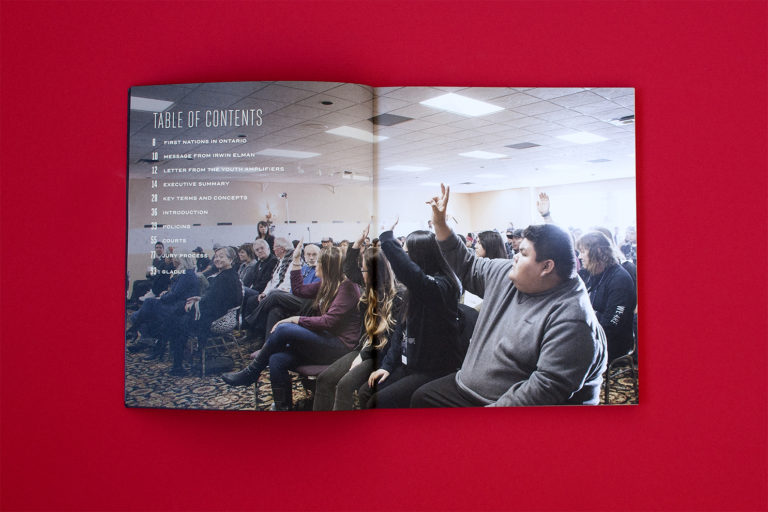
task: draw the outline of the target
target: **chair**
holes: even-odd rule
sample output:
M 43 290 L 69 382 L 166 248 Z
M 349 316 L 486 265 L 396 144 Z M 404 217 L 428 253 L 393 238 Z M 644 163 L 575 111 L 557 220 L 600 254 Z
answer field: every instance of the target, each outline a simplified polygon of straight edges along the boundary
M 638 395 L 638 378 L 637 371 L 634 364 L 634 358 L 637 351 L 637 339 L 635 337 L 632 349 L 626 354 L 610 361 L 603 378 L 604 404 L 610 404 L 609 390 L 610 386 L 609 382 L 612 374 L 612 370 L 619 366 L 628 364 L 628 368 L 625 368 L 616 373 L 613 377 L 618 378 L 628 371 L 632 374 L 635 394 L 636 398 Z
M 230 348 L 234 348 L 243 363 L 246 361 L 241 347 L 233 332 L 237 324 L 240 306 L 238 306 L 228 310 L 223 316 L 213 321 L 208 335 L 198 340 L 198 349 L 201 353 L 201 377 L 205 376 L 207 356 L 210 350 L 218 353 L 222 353 L 229 350 Z
M 327 369 L 330 365 L 301 365 L 292 370 L 297 376 L 310 397 L 309 404 L 312 402 L 317 378 L 321 373 Z M 258 380 L 254 385 L 254 408 L 257 408 L 258 404 Z

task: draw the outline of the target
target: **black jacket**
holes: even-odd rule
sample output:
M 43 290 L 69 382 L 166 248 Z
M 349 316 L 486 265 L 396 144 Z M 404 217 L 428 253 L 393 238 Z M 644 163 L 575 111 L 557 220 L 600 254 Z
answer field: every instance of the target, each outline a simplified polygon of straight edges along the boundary
M 255 266 L 255 276 L 251 288 L 260 294 L 265 288 L 267 284 L 271 279 L 275 268 L 279 262 L 277 257 L 271 252 L 268 257 L 263 260 L 258 260 Z
M 633 316 L 636 303 L 635 287 L 631 275 L 620 265 L 614 264 L 600 274 L 592 276 L 587 273 L 585 281 L 593 308 L 606 336 L 610 360 L 625 354 L 633 347 Z
M 402 364 L 402 354 L 405 354 L 409 371 L 441 376 L 458 370 L 462 363 L 465 353 L 460 344 L 458 326 L 458 311 L 459 289 L 450 285 L 449 277 L 441 275 L 428 275 L 410 259 L 390 230 L 379 235 L 381 246 L 391 265 L 395 275 L 407 289 L 409 295 L 405 323 L 405 332 L 401 339 L 395 339 L 381 366 L 391 373 L 394 368 Z

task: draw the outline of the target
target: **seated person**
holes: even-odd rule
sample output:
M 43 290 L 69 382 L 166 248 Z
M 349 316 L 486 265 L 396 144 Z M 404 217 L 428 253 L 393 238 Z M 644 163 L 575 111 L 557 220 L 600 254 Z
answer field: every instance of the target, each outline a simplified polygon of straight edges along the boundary
M 408 408 L 414 391 L 427 382 L 456 371 L 460 366 L 465 354 L 460 342 L 458 324 L 458 301 L 461 291 L 458 280 L 441 253 L 433 233 L 425 230 L 412 232 L 406 239 L 407 254 L 389 229 L 380 235 L 381 248 L 388 260 L 396 277 L 406 288 L 406 309 L 403 325 L 403 336 L 394 339 L 379 369 L 370 374 L 367 384 L 360 389 L 359 397 L 361 408 Z
M 605 333 L 608 347 L 608 361 L 627 354 L 634 347 L 633 324 L 633 315 L 636 304 L 636 298 L 634 284 L 630 274 L 619 264 L 612 241 L 599 231 L 585 233 L 577 242 L 576 246 L 585 271 L 585 282 L 592 306 Z
M 154 298 L 159 296 L 162 292 L 167 290 L 170 283 L 171 272 L 174 268 L 172 259 L 166 254 L 163 242 L 157 242 L 154 247 L 155 253 L 146 274 L 146 280 L 138 280 L 134 282 L 131 302 L 135 304 L 144 301 L 149 298 Z
M 620 248 L 625 257 L 636 265 L 637 265 L 637 234 L 636 230 L 634 226 L 628 226 L 625 232 L 625 239 Z
M 199 281 L 195 273 L 195 260 L 188 256 L 181 256 L 173 260 L 176 267 L 176 271 L 181 273 L 174 276 L 171 282 L 170 290 L 162 292 L 158 298 L 149 298 L 144 301 L 140 309 L 130 316 L 131 326 L 126 332 L 126 338 L 130 341 L 140 334 L 142 342 L 131 345 L 127 348 L 131 352 L 136 352 L 150 347 L 144 340 L 157 337 L 160 326 L 173 316 L 181 314 L 187 299 L 199 293 Z
M 256 382 L 264 369 L 270 367 L 270 377 L 276 410 L 290 410 L 292 406 L 291 381 L 288 371 L 302 364 L 330 364 L 356 347 L 360 331 L 360 316 L 357 311 L 357 305 L 360 295 L 359 287 L 345 277 L 342 271 L 341 249 L 334 247 L 325 248 L 321 253 L 317 271 L 322 281 L 306 285 L 302 283 L 300 256 L 302 249 L 300 244 L 294 252 L 290 278 L 293 292 L 300 297 L 313 299 L 314 316 L 293 316 L 278 322 L 263 347 L 250 365 L 241 371 L 222 374 L 222 379 L 231 386 L 244 386 Z
M 519 251 L 519 245 L 522 240 L 523 230 L 521 229 L 508 229 L 506 233 L 507 239 L 508 241 L 505 246 L 507 253 L 507 257 L 511 259 Z
M 204 273 L 208 269 L 211 264 L 211 260 L 206 255 L 201 246 L 197 246 L 192 252 L 197 255 L 196 262 L 196 271 L 200 273 Z
M 483 231 L 478 234 L 475 249 L 476 256 L 492 259 L 507 258 L 507 252 L 500 234 L 495 231 Z M 465 291 L 461 300 L 462 303 L 478 310 L 482 307 L 482 297 Z
M 309 243 L 304 246 L 302 272 L 303 284 L 310 284 L 313 282 L 319 281 L 319 279 L 316 275 L 316 267 L 320 252 L 320 248 L 315 244 Z
M 241 245 L 238 250 L 239 261 L 237 265 L 238 276 L 246 289 L 252 286 L 256 277 L 256 269 L 257 259 L 253 249 L 253 244 L 249 243 Z
M 364 251 L 362 262 L 359 262 L 360 250 L 370 226 L 368 226 L 359 240 L 346 250 L 344 272 L 348 279 L 365 288 L 358 305 L 358 310 L 363 318 L 361 339 L 356 349 L 336 361 L 318 376 L 313 406 L 313 410 L 350 410 L 354 408 L 354 393 L 366 383 L 371 373 L 379 368 L 384 356 L 391 345 L 390 340 L 402 336 L 400 317 L 402 309 L 403 299 L 402 294 L 398 293 L 394 276 L 390 266 L 382 251 L 377 248 L 370 248 Z
M 248 339 L 256 339 L 257 345 L 263 342 L 276 323 L 280 320 L 299 313 L 312 302 L 298 297 L 291 293 L 291 282 L 287 275 L 292 261 L 293 245 L 284 238 L 277 238 L 275 244 L 275 251 L 278 256 L 282 254 L 280 264 L 276 267 L 271 280 L 259 296 L 249 298 L 245 311 L 247 315 L 244 320 L 248 328 Z M 307 285 L 321 280 L 316 274 L 316 266 L 320 250 L 315 244 L 307 244 L 304 248 L 304 263 L 301 268 L 302 283 Z
M 213 321 L 223 316 L 227 311 L 240 305 L 242 300 L 242 286 L 238 276 L 232 265 L 237 259 L 237 252 L 232 247 L 222 247 L 214 253 L 213 264 L 218 271 L 209 278 L 209 286 L 202 297 L 194 296 L 187 299 L 185 303 L 185 313 L 181 316 L 172 319 L 163 326 L 162 338 L 170 340 L 173 363 L 171 374 L 178 376 L 186 373 L 182 365 L 185 344 L 189 336 L 206 336 Z
M 479 257 L 483 257 L 491 259 L 503 258 L 507 258 L 506 250 L 501 236 L 497 231 L 487 231 L 479 232 L 475 248 L 476 255 Z
M 264 289 L 271 278 L 275 267 L 278 265 L 279 261 L 276 255 L 270 252 L 269 246 L 265 240 L 257 238 L 253 244 L 253 250 L 257 258 L 254 271 L 254 280 L 252 284 L 244 289 L 247 300 L 252 296 L 258 296 Z
M 442 184 L 442 193 L 430 201 L 436 235 L 443 253 L 467 290 L 484 297 L 484 305 L 479 315 L 467 353 L 460 370 L 423 386 L 413 394 L 411 407 L 506 406 L 577 404 L 597 404 L 607 357 L 605 335 L 591 306 L 585 285 L 576 274 L 576 260 L 570 235 L 553 224 L 528 226 L 515 260 L 477 258 L 462 246 L 445 221 L 450 189 Z

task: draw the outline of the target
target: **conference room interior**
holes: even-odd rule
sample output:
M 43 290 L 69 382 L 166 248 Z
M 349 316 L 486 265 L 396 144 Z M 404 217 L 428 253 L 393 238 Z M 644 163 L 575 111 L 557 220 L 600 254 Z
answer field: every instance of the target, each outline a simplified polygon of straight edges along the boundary
M 488 230 L 497 231 L 506 243 L 508 231 L 544 222 L 536 203 L 543 192 L 550 200 L 552 221 L 577 236 L 599 227 L 608 228 L 617 247 L 636 231 L 634 90 L 630 88 L 526 88 L 398 87 L 372 88 L 351 84 L 316 82 L 260 82 L 252 83 L 138 87 L 131 90 L 132 97 L 165 101 L 170 109 L 262 107 L 264 126 L 232 129 L 186 129 L 163 135 L 169 139 L 240 140 L 237 144 L 216 149 L 257 155 L 247 163 L 280 172 L 237 173 L 218 172 L 203 179 L 223 184 L 193 191 L 199 199 L 188 204 L 205 212 L 194 216 L 188 229 L 163 229 L 180 221 L 160 208 L 154 229 L 147 214 L 154 205 L 151 165 L 158 165 L 162 182 L 172 180 L 202 180 L 201 176 L 162 175 L 179 163 L 153 159 L 150 139 L 159 137 L 150 110 L 131 108 L 129 130 L 127 271 L 126 298 L 133 297 L 133 283 L 145 279 L 155 238 L 176 254 L 190 253 L 198 246 L 212 259 L 214 244 L 237 247 L 255 240 L 258 222 L 270 218 L 273 236 L 319 245 L 323 239 L 355 241 L 369 224 L 371 239 L 397 222 L 395 236 L 429 228 L 430 208 L 425 202 L 439 193 L 442 182 L 452 187 L 448 215 L 454 232 L 466 236 Z M 167 375 L 168 361 L 145 361 L 139 355 L 126 352 L 126 406 L 219 409 L 267 409 L 271 400 L 267 375 L 253 389 L 228 388 L 217 375 L 192 374 L 178 379 Z M 449 93 L 501 108 L 488 114 L 457 113 L 428 105 L 429 100 Z M 637 403 L 637 372 L 623 372 L 612 379 L 610 403 Z M 251 347 L 246 344 L 224 347 L 239 368 Z M 220 158 L 193 163 L 200 167 L 236 167 L 244 162 Z M 296 404 L 312 395 L 298 377 L 293 384 Z M 238 200 L 206 201 L 203 194 L 221 194 Z M 369 134 L 339 135 L 337 128 L 344 126 Z M 245 337 L 238 324 L 230 335 L 236 339 Z M 205 152 L 205 145 L 184 150 Z M 138 305 L 132 304 L 126 309 L 126 318 Z

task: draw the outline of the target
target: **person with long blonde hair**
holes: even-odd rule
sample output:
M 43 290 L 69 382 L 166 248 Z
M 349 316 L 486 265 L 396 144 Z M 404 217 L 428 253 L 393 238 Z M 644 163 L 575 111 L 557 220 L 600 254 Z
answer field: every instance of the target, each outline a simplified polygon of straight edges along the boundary
M 360 259 L 360 252 L 370 227 L 368 226 L 357 241 L 347 249 L 344 266 L 344 272 L 350 280 L 364 287 L 358 306 L 363 319 L 362 326 L 362 334 L 357 349 L 339 359 L 318 376 L 313 406 L 314 410 L 353 410 L 355 391 L 366 383 L 370 373 L 378 368 L 391 344 L 390 339 L 401 335 L 399 318 L 403 299 L 397 288 L 395 278 L 390 265 L 380 248 L 370 247 L 364 251 Z
M 358 287 L 343 275 L 341 250 L 335 246 L 322 249 L 318 263 L 317 274 L 321 281 L 305 285 L 301 272 L 301 254 L 303 246 L 300 242 L 294 250 L 290 277 L 293 293 L 298 297 L 314 299 L 312 305 L 313 316 L 293 316 L 282 320 L 275 325 L 263 348 L 259 351 L 252 363 L 242 371 L 223 374 L 221 379 L 233 386 L 244 386 L 256 382 L 263 370 L 269 367 L 275 410 L 290 410 L 292 406 L 291 386 L 288 371 L 302 364 L 329 364 L 355 348 L 359 337 L 360 317 L 356 307 L 361 293 Z
M 402 336 L 393 338 L 393 343 L 382 363 L 380 368 L 370 374 L 366 384 L 360 388 L 359 396 L 361 408 L 409 408 L 412 393 L 422 385 L 459 369 L 466 350 L 459 339 L 458 302 L 461 292 L 460 283 L 441 253 L 433 232 L 421 230 L 410 233 L 406 239 L 405 250 L 393 235 L 396 222 L 391 229 L 380 234 L 381 248 L 391 265 L 395 275 L 406 288 Z

